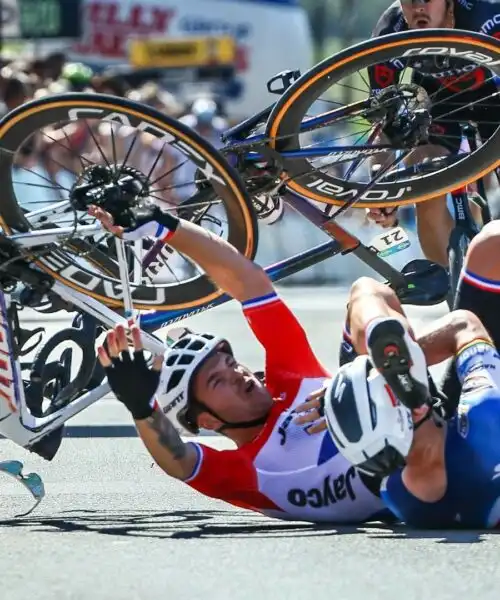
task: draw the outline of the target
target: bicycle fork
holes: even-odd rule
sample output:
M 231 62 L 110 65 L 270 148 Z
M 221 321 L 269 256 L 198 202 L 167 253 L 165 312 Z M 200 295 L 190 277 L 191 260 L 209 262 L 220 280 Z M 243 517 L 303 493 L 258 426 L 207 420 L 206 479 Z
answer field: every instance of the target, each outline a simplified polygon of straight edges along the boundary
M 479 232 L 479 228 L 476 223 L 472 214 L 469 203 L 469 197 L 465 188 L 461 188 L 451 193 L 452 206 L 454 211 L 455 225 L 450 235 L 447 251 L 448 252 L 450 287 L 450 292 L 446 302 L 452 310 L 460 276 L 462 270 L 466 255 L 470 242 Z M 480 204 L 483 213 L 484 215 L 484 207 Z

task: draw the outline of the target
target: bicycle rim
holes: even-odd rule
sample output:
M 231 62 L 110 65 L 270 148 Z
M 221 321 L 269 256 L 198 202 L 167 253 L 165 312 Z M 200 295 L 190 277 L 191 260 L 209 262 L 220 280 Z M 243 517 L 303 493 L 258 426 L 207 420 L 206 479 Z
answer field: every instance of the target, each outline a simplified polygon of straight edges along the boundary
M 454 30 L 426 30 L 405 32 L 376 38 L 349 48 L 319 64 L 301 77 L 282 95 L 272 112 L 266 125 L 266 134 L 270 139 L 270 146 L 279 152 L 296 149 L 299 145 L 298 132 L 310 106 L 329 88 L 337 81 L 371 65 L 383 63 L 411 50 L 414 55 L 421 53 L 443 53 L 451 55 L 461 52 L 471 61 L 488 68 L 495 73 L 500 73 L 500 44 L 496 39 L 480 34 Z M 359 197 L 355 207 L 365 208 L 396 206 L 422 202 L 466 185 L 486 175 L 500 165 L 500 160 L 496 158 L 500 150 L 500 126 L 484 145 L 459 160 L 451 160 L 440 170 L 432 174 L 424 174 L 396 182 L 379 182 L 365 193 L 366 185 L 331 177 L 311 168 L 307 161 L 283 159 L 286 172 L 283 176 L 289 189 L 299 195 L 319 202 L 341 206 L 355 197 Z
M 0 170 L 5 185 L 0 217 L 0 224 L 7 235 L 15 231 L 26 232 L 34 229 L 28 217 L 34 213 L 23 209 L 16 194 L 13 166 L 18 150 L 28 139 L 56 123 L 73 123 L 77 118 L 96 119 L 110 128 L 130 125 L 139 129 L 141 135 L 147 134 L 165 143 L 171 144 L 210 177 L 214 197 L 224 209 L 227 216 L 227 239 L 245 256 L 253 259 L 257 244 L 257 226 L 250 200 L 237 174 L 214 148 L 195 133 L 177 121 L 166 117 L 157 111 L 130 101 L 106 96 L 82 94 L 70 94 L 44 98 L 25 105 L 10 114 L 0 127 L 2 146 Z M 33 262 L 56 279 L 68 286 L 116 309 L 122 308 L 123 304 L 116 270 L 112 277 L 113 267 L 112 260 L 102 261 L 102 255 L 91 256 L 88 262 L 100 265 L 100 273 L 91 274 L 77 261 L 68 268 L 68 255 L 87 245 L 75 233 L 74 239 L 64 246 L 50 247 L 54 250 L 43 257 L 37 256 Z M 150 310 L 191 309 L 214 300 L 222 294 L 203 273 L 187 280 L 166 285 L 132 284 L 134 307 L 138 310 Z

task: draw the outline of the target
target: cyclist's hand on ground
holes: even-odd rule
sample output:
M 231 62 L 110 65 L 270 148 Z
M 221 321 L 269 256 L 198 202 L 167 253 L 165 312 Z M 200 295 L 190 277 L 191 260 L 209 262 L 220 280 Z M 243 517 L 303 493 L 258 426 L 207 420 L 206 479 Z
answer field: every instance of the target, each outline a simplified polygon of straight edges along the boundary
M 89 206 L 88 214 L 92 216 L 99 220 L 104 228 L 111 233 L 119 237 L 123 236 L 124 228 L 116 225 L 114 225 L 113 217 L 110 213 L 99 207 L 95 206 Z
M 307 428 L 307 433 L 312 434 L 322 432 L 327 429 L 326 422 L 324 418 L 323 401 L 325 387 L 310 394 L 305 402 L 295 408 L 295 412 L 300 414 L 294 421 L 297 425 L 306 425 L 310 423 L 316 423 Z
M 385 228 L 393 227 L 397 225 L 398 219 L 397 213 L 398 209 L 397 207 L 395 208 L 375 208 L 367 210 L 367 217 L 371 220 Z
M 98 358 L 105 371 L 111 388 L 118 400 L 124 404 L 131 413 L 135 420 L 147 419 L 154 411 L 154 399 L 160 380 L 163 361 L 163 356 L 159 355 L 154 358 L 151 368 L 147 365 L 144 355 L 139 326 L 133 325 L 128 332 L 132 340 L 132 348 L 130 349 L 127 331 L 123 325 L 119 325 L 107 334 L 105 343 L 98 348 Z

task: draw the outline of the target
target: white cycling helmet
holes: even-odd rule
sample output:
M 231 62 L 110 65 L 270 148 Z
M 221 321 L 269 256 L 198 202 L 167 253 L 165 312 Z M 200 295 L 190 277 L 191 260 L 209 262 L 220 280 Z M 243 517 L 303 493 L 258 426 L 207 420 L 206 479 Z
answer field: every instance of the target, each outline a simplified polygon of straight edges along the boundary
M 341 367 L 337 375 L 328 384 L 324 398 L 324 411 L 328 429 L 341 454 L 352 464 L 371 475 L 385 476 L 404 465 L 412 443 L 414 429 L 411 411 L 400 403 L 381 375 L 373 367 L 367 355 L 357 356 L 354 361 Z
M 190 401 L 192 401 L 192 394 L 190 388 L 192 380 L 198 369 L 211 354 L 219 349 L 232 354 L 232 348 L 226 339 L 205 333 L 201 334 L 186 332 L 171 346 L 166 354 L 159 385 L 157 389 L 157 400 L 163 412 L 180 433 L 198 433 L 198 427 L 194 419 L 189 416 Z

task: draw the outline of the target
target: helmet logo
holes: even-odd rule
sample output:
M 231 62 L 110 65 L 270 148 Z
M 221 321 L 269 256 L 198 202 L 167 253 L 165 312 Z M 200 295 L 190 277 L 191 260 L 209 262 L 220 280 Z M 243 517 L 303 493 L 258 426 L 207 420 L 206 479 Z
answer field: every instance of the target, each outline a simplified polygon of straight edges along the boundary
M 182 391 L 169 403 L 165 406 L 164 405 L 163 410 L 164 414 L 165 414 L 171 411 L 175 406 L 183 401 L 184 397 L 184 391 Z

